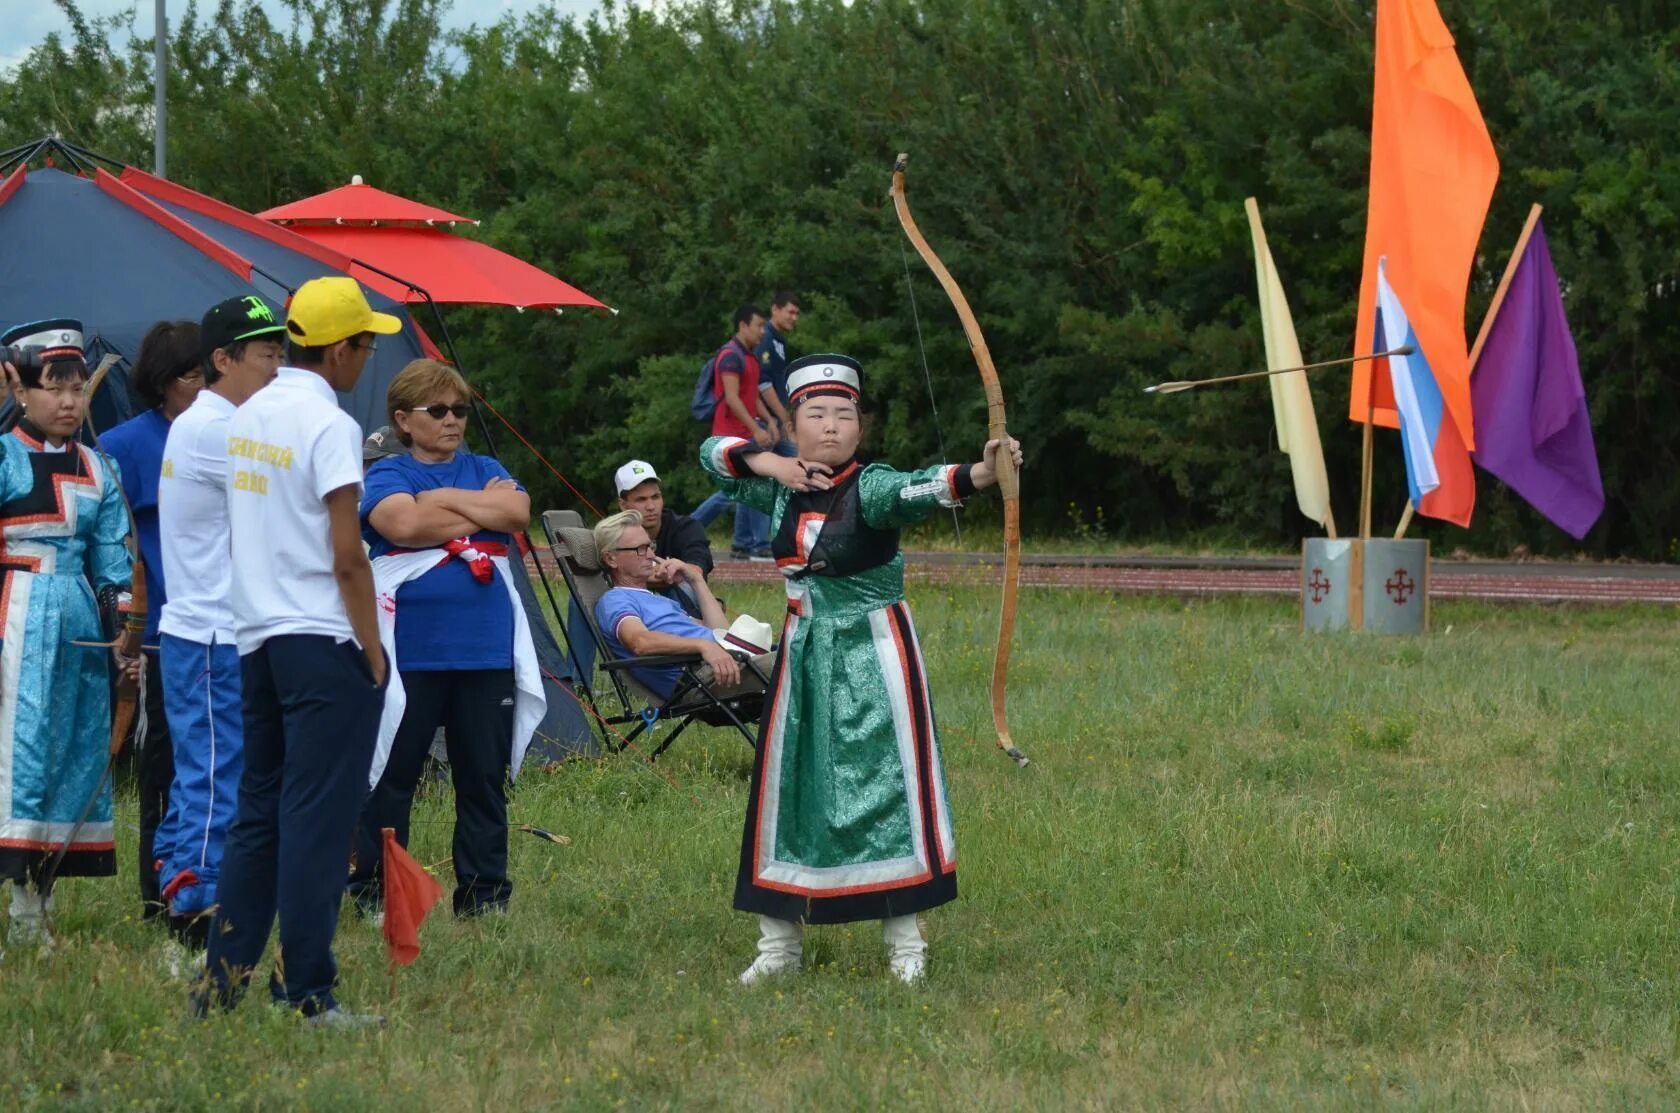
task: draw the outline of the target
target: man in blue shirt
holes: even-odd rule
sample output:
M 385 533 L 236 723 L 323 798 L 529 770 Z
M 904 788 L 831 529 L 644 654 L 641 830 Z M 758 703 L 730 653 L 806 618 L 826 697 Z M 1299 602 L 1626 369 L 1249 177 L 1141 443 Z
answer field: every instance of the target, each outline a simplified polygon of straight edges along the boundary
M 649 578 L 668 572 L 641 523 L 641 513 L 631 510 L 612 515 L 600 522 L 593 531 L 600 562 L 613 584 L 596 605 L 597 622 L 607 643 L 618 657 L 698 653 L 704 662 L 703 679 L 716 681 L 715 695 L 735 695 L 764 689 L 760 676 L 768 676 L 773 654 L 757 655 L 757 669 L 744 670 L 732 654 L 721 647 L 713 631 L 727 629 L 729 622 L 698 567 L 682 563 L 682 574 L 699 603 L 702 618 L 696 622 L 676 601 L 648 590 Z M 631 669 L 641 684 L 665 699 L 671 697 L 681 677 L 680 668 Z
M 204 386 L 198 322 L 160 320 L 146 332 L 129 373 L 129 385 L 147 410 L 101 435 L 101 445 L 118 465 L 124 493 L 134 513 L 141 557 L 144 565 L 147 614 L 143 637 L 146 659 L 144 675 L 145 732 L 136 741 L 139 805 L 138 872 L 144 919 L 156 918 L 165 911 L 157 869 L 158 860 L 167 857 L 169 833 L 165 827 L 169 789 L 174 777 L 173 748 L 167 722 L 158 647 L 158 624 L 167 596 L 159 532 L 158 493 L 168 432 L 173 421 L 190 406 Z

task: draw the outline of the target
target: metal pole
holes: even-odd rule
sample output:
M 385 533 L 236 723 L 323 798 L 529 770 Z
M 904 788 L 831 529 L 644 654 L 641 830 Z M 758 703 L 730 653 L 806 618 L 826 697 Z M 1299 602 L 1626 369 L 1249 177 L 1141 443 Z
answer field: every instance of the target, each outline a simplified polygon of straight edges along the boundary
M 167 177 L 166 169 L 167 105 L 166 101 L 167 55 L 168 44 L 167 33 L 166 0 L 155 0 L 154 87 L 155 136 L 154 141 L 154 173 L 161 178 Z

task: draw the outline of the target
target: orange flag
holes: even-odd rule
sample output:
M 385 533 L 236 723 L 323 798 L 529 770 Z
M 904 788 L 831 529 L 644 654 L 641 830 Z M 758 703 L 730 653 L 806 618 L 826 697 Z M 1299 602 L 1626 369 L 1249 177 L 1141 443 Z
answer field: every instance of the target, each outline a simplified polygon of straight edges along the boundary
M 420 954 L 419 927 L 431 909 L 443 897 L 443 887 L 397 843 L 394 828 L 383 828 L 384 933 L 391 968 L 412 963 Z
M 1407 312 L 1421 348 L 1439 384 L 1444 403 L 1467 449 L 1475 448 L 1465 327 L 1465 302 L 1470 270 L 1498 173 L 1498 160 L 1477 104 L 1435 0 L 1378 0 L 1369 200 L 1354 355 L 1373 352 L 1378 260 L 1387 257 L 1386 277 Z M 1376 424 L 1397 429 L 1399 422 L 1386 360 L 1354 364 L 1349 419 L 1362 424 L 1374 404 Z M 1462 509 L 1466 521 L 1474 498 L 1473 486 Z

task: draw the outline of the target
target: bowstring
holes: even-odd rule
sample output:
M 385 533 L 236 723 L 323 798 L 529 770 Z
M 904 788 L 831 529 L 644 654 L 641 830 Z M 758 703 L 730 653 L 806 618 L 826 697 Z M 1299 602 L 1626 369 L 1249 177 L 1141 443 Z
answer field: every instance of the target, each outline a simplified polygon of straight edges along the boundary
M 945 444 L 922 333 L 912 279 L 905 250 L 903 237 L 898 237 L 898 241 L 920 358 L 931 412 L 935 422 L 936 438 L 942 465 L 949 465 L 949 460 Z M 950 510 L 959 549 L 962 544 L 962 533 L 957 509 L 954 505 Z

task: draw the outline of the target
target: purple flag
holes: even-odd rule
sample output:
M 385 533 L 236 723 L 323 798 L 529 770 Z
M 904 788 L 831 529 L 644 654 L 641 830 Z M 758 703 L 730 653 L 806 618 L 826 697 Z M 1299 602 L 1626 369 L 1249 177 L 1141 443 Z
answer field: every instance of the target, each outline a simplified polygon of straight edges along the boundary
M 1509 486 L 1551 521 L 1580 540 L 1603 512 L 1604 496 L 1575 346 L 1565 315 L 1561 292 L 1542 226 L 1537 222 L 1471 374 L 1471 388 L 1475 429 L 1474 462 Z

